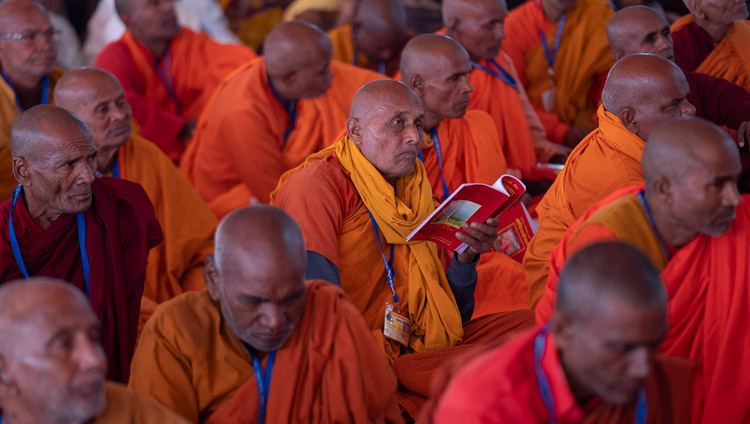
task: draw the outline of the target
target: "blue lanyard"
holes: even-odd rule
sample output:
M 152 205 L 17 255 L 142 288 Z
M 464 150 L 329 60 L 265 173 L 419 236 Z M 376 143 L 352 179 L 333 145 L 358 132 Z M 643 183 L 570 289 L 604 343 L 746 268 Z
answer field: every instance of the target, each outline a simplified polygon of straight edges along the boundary
M 21 184 L 14 189 L 11 201 L 9 223 L 9 232 L 12 251 L 17 264 L 26 279 L 30 278 L 21 254 L 16 235 L 13 222 L 12 215 L 14 207 L 20 196 L 22 189 Z M 85 218 L 83 213 L 76 214 L 78 231 L 78 237 L 81 256 L 86 289 L 86 294 L 89 295 L 89 262 L 85 247 L 86 241 L 86 237 Z
M 546 337 L 549 331 L 548 325 L 545 325 L 536 337 L 534 341 L 534 368 L 542 398 L 545 404 L 548 414 L 550 424 L 555 424 L 556 422 L 554 401 L 549 383 L 542 367 L 542 358 L 546 345 Z M 647 416 L 647 401 L 645 392 L 642 388 L 639 392 L 636 410 L 635 419 L 635 424 L 645 424 Z
M 117 153 L 114 157 L 112 168 L 112 178 L 119 178 L 119 163 L 118 156 Z M 96 172 L 96 177 L 100 177 L 104 176 L 98 169 Z
M 375 234 L 376 238 L 383 261 L 385 266 L 386 272 L 386 276 L 388 284 L 391 290 L 394 303 L 398 303 L 399 299 L 395 292 L 394 283 L 394 273 L 392 264 L 393 262 L 394 250 L 394 246 L 392 243 L 390 246 L 390 261 L 386 259 L 386 257 L 383 251 L 382 244 L 380 240 L 378 224 L 371 213 L 368 208 L 368 212 Z
M 45 76 L 43 79 L 42 96 L 40 104 L 49 104 L 49 90 L 50 80 L 49 76 Z M 19 99 L 17 94 L 15 93 L 15 89 L 10 79 L 5 72 L 2 72 L 2 76 L 5 81 L 13 91 L 15 96 L 15 101 L 19 112 L 23 112 L 22 106 Z
M 657 238 L 664 253 L 668 262 L 671 258 L 671 256 L 655 225 L 651 212 L 645 200 L 645 193 L 643 189 L 638 193 L 638 197 L 643 207 L 648 219 L 649 223 Z
M 171 68 L 171 47 L 168 45 L 164 60 L 164 70 L 160 67 L 158 61 L 155 65 L 155 69 L 158 75 L 164 84 L 169 96 L 175 103 L 177 107 L 177 114 L 182 115 L 182 105 L 174 89 L 174 85 Z
M 561 17 L 559 22 L 554 41 L 553 46 L 551 52 L 548 43 L 548 42 L 544 33 L 539 29 L 539 34 L 541 39 L 545 54 L 548 65 L 548 74 L 550 79 L 553 79 L 553 70 L 556 57 L 559 47 L 564 26 L 565 26 L 566 20 L 567 15 L 566 14 Z
M 384 75 L 386 74 L 386 70 L 387 64 L 385 61 L 379 61 L 378 64 L 378 68 L 377 72 Z M 353 66 L 359 66 L 358 63 L 358 59 L 359 51 L 355 48 L 354 54 L 353 63 L 352 61 Z
M 270 389 L 271 379 L 276 354 L 276 350 L 270 351 L 265 371 L 262 368 L 259 358 L 254 354 L 252 350 L 249 350 L 252 360 L 256 382 L 258 389 L 260 402 L 260 406 L 258 424 L 262 424 L 264 423 Z
M 490 63 L 498 70 L 495 70 L 480 64 L 474 61 L 471 61 L 471 66 L 482 70 L 499 79 L 508 84 L 518 92 L 519 90 L 517 83 L 510 73 L 506 70 L 493 58 Z
M 443 165 L 442 158 L 441 147 L 437 132 L 437 127 L 432 129 L 431 134 L 434 142 L 434 146 L 436 153 L 439 167 L 440 171 L 440 178 L 441 178 L 444 197 L 443 200 L 447 199 L 450 195 L 450 192 L 444 178 Z
M 296 100 L 287 101 L 282 98 L 278 93 L 269 80 L 269 85 L 273 94 L 277 100 L 286 111 L 289 117 L 289 121 L 283 137 L 283 141 L 282 146 L 285 145 L 291 132 L 294 129 L 297 117 L 296 112 Z

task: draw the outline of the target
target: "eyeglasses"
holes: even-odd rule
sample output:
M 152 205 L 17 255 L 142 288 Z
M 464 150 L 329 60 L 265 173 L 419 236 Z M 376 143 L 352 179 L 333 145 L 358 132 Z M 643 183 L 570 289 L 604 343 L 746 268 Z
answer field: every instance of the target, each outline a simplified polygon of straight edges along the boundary
M 54 28 L 50 28 L 44 31 L 36 30 L 27 30 L 20 33 L 0 33 L 0 38 L 24 41 L 24 42 L 35 45 L 40 43 L 43 39 L 48 42 L 53 41 L 61 32 Z

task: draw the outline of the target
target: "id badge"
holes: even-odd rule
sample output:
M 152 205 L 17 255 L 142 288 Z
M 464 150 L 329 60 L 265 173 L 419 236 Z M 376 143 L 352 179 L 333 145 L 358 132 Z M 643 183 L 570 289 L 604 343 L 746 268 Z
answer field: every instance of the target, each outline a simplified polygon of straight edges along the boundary
M 392 304 L 386 302 L 386 306 L 383 333 L 386 338 L 396 341 L 406 346 L 408 346 L 410 335 L 411 324 L 409 319 L 397 312 Z
M 541 96 L 542 104 L 545 111 L 549 112 L 553 110 L 555 101 L 556 89 L 553 84 L 551 87 L 543 92 Z

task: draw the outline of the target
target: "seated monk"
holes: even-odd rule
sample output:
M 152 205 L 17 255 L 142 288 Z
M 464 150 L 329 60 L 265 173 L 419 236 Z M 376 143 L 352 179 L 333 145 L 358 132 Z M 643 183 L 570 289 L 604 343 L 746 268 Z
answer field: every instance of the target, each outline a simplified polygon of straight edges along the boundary
M 383 77 L 376 73 L 331 60 L 331 42 L 324 33 L 312 25 L 296 21 L 279 24 L 267 37 L 264 45 L 265 57 L 249 63 L 225 80 L 215 94 L 197 128 L 195 137 L 180 168 L 219 218 L 232 210 L 249 204 L 251 196 L 263 203 L 267 203 L 271 192 L 284 172 L 299 164 L 309 155 L 333 143 L 344 129 L 348 109 L 355 92 L 363 83 Z
M 399 57 L 402 49 L 411 36 L 411 31 L 407 31 L 407 21 L 404 3 L 400 0 L 361 0 L 357 5 L 352 22 L 334 29 L 328 33 L 333 46 L 333 59 L 375 71 L 381 74 L 392 76 L 399 70 Z
M 675 54 L 675 61 L 681 68 L 711 75 L 728 80 L 750 91 L 750 52 L 747 47 L 750 42 L 750 23 L 746 19 L 749 15 L 746 3 L 741 1 L 693 0 L 684 0 L 691 13 L 675 22 L 672 26 Z
M 477 183 L 492 184 L 506 172 L 505 161 L 493 120 L 487 113 L 479 110 L 466 111 L 472 89 L 468 76 L 472 70 L 469 56 L 464 48 L 454 40 L 443 35 L 426 34 L 415 37 L 407 44 L 401 55 L 401 80 L 420 97 L 425 113 L 423 127 L 426 141 L 421 153 L 427 176 L 435 196 L 443 201 L 464 183 Z M 474 296 L 475 300 L 474 317 L 496 312 L 525 308 L 527 301 L 527 285 L 521 264 L 498 251 L 484 253 L 477 267 L 478 283 Z
M 183 292 L 204 289 L 203 264 L 207 255 L 213 252 L 213 233 L 218 223 L 216 218 L 201 198 L 175 166 L 154 144 L 139 136 L 131 133 L 132 112 L 122 87 L 112 74 L 95 68 L 86 68 L 69 72 L 59 82 L 55 89 L 55 97 L 59 106 L 65 108 L 79 116 L 91 130 L 97 150 L 96 162 L 99 173 L 136 182 L 144 188 L 154 206 L 155 213 L 164 233 L 164 242 L 150 251 L 147 264 L 139 327 L 150 317 L 157 305 Z
M 245 46 L 217 43 L 203 33 L 197 33 L 179 25 L 175 14 L 173 0 L 114 0 L 117 12 L 127 29 L 121 39 L 106 46 L 96 58 L 95 66 L 107 70 L 116 76 L 127 93 L 127 100 L 134 109 L 134 116 L 141 128 L 140 132 L 147 139 L 152 141 L 175 162 L 179 160 L 211 95 L 222 80 L 235 69 L 256 56 L 252 50 Z
M 536 0 L 527 2 L 509 12 L 505 28 L 507 36 L 503 49 L 512 60 L 528 93 L 551 140 L 573 146 L 584 137 L 593 126 L 592 120 L 598 106 L 598 95 L 605 77 L 613 62 L 605 35 L 606 22 L 614 13 L 606 1 L 598 0 Z
M 0 421 L 7 423 L 172 424 L 187 424 L 186 420 L 153 401 L 140 396 L 121 384 L 113 382 L 105 382 L 107 363 L 100 341 L 101 325 L 85 296 L 78 290 L 63 281 L 45 277 L 34 277 L 28 280 L 16 280 L 0 286 L 0 353 Z
M 394 365 L 397 376 L 405 389 L 400 395 L 400 404 L 415 418 L 427 396 L 433 370 L 447 359 L 463 350 L 459 344 L 484 344 L 510 331 L 529 326 L 529 310 L 493 314 L 470 321 L 474 307 L 474 292 L 477 282 L 476 264 L 480 254 L 489 251 L 497 237 L 498 221 L 494 219 L 462 225 L 465 233 L 458 233 L 457 238 L 469 246 L 463 253 L 453 255 L 450 267 L 445 272 L 435 243 L 423 241 L 407 243 L 406 238 L 435 208 L 432 191 L 424 166 L 417 156 L 424 143 L 424 110 L 418 96 L 401 82 L 380 80 L 366 84 L 357 93 L 352 103 L 346 135 L 334 145 L 309 157 L 301 166 L 284 175 L 272 201 L 290 213 L 300 224 L 306 240 L 308 254 L 307 277 L 324 279 L 341 286 L 364 316 L 368 326 L 384 354 Z M 411 331 L 395 332 L 384 326 L 394 318 L 408 322 Z
M 666 294 L 658 272 L 646 256 L 636 248 L 622 242 L 604 242 L 591 245 L 581 250 L 568 261 L 561 276 L 556 308 L 547 325 L 525 332 L 502 346 L 487 350 L 475 356 L 457 373 L 440 395 L 431 421 L 423 422 L 480 424 L 507 423 L 690 423 L 693 410 L 700 406 L 694 382 L 695 365 L 682 359 L 654 356 L 668 329 Z
M 140 394 L 154 399 L 194 422 L 225 423 L 340 423 L 344 422 L 401 423 L 401 415 L 395 398 L 396 380 L 367 329 L 364 320 L 339 287 L 322 281 L 305 281 L 305 245 L 300 227 L 284 211 L 268 206 L 250 206 L 233 211 L 220 223 L 216 236 L 216 252 L 206 260 L 206 291 L 183 294 L 159 306 L 153 318 L 147 323 L 134 358 L 130 385 Z
M 648 54 L 636 54 L 621 59 L 611 69 L 602 94 L 603 103 L 598 110 L 599 128 L 586 137 L 571 154 L 564 168 L 536 209 L 539 216 L 539 229 L 529 244 L 523 262 L 529 287 L 529 306 L 534 308 L 542 295 L 549 273 L 548 262 L 553 249 L 561 239 L 565 231 L 593 204 L 620 188 L 642 183 L 641 157 L 645 141 L 656 126 L 675 117 L 694 115 L 695 109 L 686 99 L 689 89 L 684 74 L 675 64 L 661 57 Z
M 38 3 L 28 0 L 7 0 L 0 3 L 0 45 L 0 60 L 3 78 L 0 82 L 0 201 L 10 198 L 17 183 L 12 172 L 12 160 L 9 137 L 13 123 L 23 111 L 40 104 L 52 103 L 54 85 L 63 73 L 62 69 L 54 68 L 57 54 L 56 44 L 53 40 L 56 31 L 51 24 L 46 10 Z
M 505 0 L 445 0 L 442 11 L 447 35 L 459 42 L 467 51 L 471 60 L 472 69 L 469 75 L 469 80 L 474 90 L 470 97 L 469 110 L 477 109 L 488 113 L 494 120 L 506 160 L 509 168 L 520 170 L 523 177 L 528 179 L 534 177 L 532 169 L 539 161 L 545 162 L 553 155 L 567 152 L 561 150 L 547 140 L 544 129 L 528 97 L 513 63 L 507 55 L 500 50 L 504 39 L 503 23 L 508 13 Z
M 140 185 L 120 179 L 95 178 L 97 152 L 91 132 L 79 118 L 64 109 L 49 105 L 38 105 L 19 116 L 11 131 L 11 148 L 13 156 L 13 173 L 20 185 L 14 190 L 12 198 L 0 204 L 0 282 L 38 275 L 64 279 L 86 293 L 102 325 L 102 342 L 109 364 L 107 379 L 126 382 L 129 374 L 130 362 L 135 344 L 148 252 L 162 240 L 162 233 L 149 198 Z

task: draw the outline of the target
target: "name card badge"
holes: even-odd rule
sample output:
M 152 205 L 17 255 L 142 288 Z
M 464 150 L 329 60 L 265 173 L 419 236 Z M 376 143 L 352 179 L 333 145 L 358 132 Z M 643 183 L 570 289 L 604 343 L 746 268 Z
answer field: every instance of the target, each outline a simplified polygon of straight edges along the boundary
M 404 316 L 399 314 L 397 310 L 400 312 L 400 308 L 395 310 L 393 304 L 386 302 L 386 307 L 383 333 L 386 338 L 396 341 L 408 347 L 411 327 L 410 320 Z
M 549 112 L 553 110 L 555 101 L 556 91 L 554 83 L 550 88 L 544 91 L 541 96 L 543 107 L 545 111 Z

